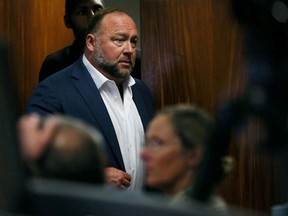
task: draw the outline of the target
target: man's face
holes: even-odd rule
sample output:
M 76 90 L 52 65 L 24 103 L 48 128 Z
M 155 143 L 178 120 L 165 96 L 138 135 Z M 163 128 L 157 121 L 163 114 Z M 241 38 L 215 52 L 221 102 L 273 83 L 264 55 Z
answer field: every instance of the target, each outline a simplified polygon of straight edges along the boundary
M 66 21 L 66 25 L 67 27 L 72 29 L 75 37 L 75 39 L 85 41 L 86 34 L 86 30 L 88 27 L 89 21 L 91 17 L 92 16 L 98 11 L 102 9 L 103 9 L 103 5 L 101 1 L 102 0 L 81 0 L 83 1 L 78 1 L 78 3 L 74 8 L 72 11 L 71 15 L 67 17 L 68 21 L 68 26 Z
M 94 60 L 97 68 L 101 72 L 105 75 L 110 79 L 124 80 L 128 78 L 135 64 L 136 54 L 136 48 L 138 37 L 137 28 L 135 23 L 130 17 L 125 14 L 119 13 L 112 13 L 105 16 L 102 21 L 100 26 L 99 33 L 95 37 L 95 45 L 93 53 Z

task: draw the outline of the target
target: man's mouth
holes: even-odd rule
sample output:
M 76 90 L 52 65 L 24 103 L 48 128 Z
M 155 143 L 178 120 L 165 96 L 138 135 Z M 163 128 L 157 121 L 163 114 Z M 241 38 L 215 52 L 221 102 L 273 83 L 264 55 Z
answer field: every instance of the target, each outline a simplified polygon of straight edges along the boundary
M 119 64 L 126 66 L 131 66 L 132 64 L 132 62 L 130 61 L 119 61 Z

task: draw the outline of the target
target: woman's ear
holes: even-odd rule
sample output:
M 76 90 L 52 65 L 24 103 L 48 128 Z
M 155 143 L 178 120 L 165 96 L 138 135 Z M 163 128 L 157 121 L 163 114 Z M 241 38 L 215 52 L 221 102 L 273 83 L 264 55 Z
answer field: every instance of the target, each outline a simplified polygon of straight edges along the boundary
M 65 15 L 64 16 L 64 20 L 65 26 L 69 29 L 73 28 L 72 27 L 72 23 L 70 17 L 71 16 Z
M 235 170 L 235 159 L 231 156 L 227 156 L 229 155 L 225 156 L 221 158 L 223 171 L 225 176 L 231 173 Z
M 202 159 L 203 153 L 203 149 L 198 147 L 194 148 L 196 149 L 189 150 L 188 154 L 189 160 L 189 166 L 192 168 L 197 168 L 200 163 Z

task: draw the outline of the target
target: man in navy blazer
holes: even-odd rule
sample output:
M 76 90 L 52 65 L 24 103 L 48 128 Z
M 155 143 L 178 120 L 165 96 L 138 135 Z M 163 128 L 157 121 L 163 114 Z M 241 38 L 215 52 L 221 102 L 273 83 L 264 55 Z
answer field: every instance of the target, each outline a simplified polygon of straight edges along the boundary
M 136 25 L 132 18 L 125 12 L 117 9 L 104 9 L 92 17 L 88 30 L 84 55 L 77 61 L 73 64 L 39 83 L 33 92 L 26 107 L 26 113 L 31 113 L 35 112 L 43 116 L 51 114 L 63 114 L 72 116 L 83 120 L 98 129 L 103 135 L 106 141 L 108 165 L 105 171 L 107 177 L 107 181 L 120 188 L 131 188 L 136 190 L 143 187 L 144 173 L 142 169 L 143 165 L 139 158 L 139 154 L 145 141 L 145 130 L 148 123 L 153 116 L 154 110 L 152 99 L 150 92 L 143 82 L 137 79 L 133 79 L 130 74 L 135 64 L 137 38 L 138 38 Z

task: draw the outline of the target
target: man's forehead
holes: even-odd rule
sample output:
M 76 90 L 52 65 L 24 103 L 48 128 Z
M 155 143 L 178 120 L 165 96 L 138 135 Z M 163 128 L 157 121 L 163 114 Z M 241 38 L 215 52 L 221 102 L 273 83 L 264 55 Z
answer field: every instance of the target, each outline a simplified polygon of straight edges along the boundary
M 136 29 L 136 25 L 133 19 L 128 15 L 124 13 L 116 12 L 111 13 L 106 15 L 105 16 L 102 21 L 102 25 L 106 27 L 108 26 L 113 27 L 118 27 L 116 26 L 122 27 L 126 27 L 131 29 Z

